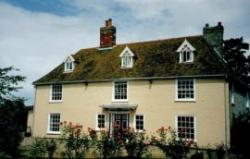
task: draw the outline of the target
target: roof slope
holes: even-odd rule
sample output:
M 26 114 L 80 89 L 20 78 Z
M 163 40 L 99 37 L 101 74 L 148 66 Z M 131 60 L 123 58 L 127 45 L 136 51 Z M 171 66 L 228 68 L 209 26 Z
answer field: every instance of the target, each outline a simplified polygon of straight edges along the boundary
M 110 80 L 120 78 L 130 78 L 153 77 L 183 76 L 196 75 L 209 75 L 224 74 L 224 68 L 217 55 L 212 50 L 202 36 L 192 36 L 188 37 L 185 37 L 170 39 L 124 44 L 116 45 L 113 49 L 100 51 L 98 48 L 82 49 L 72 56 L 76 59 L 76 65 L 75 70 L 71 73 L 64 73 L 64 63 L 61 64 L 49 73 L 33 83 L 35 84 L 39 84 L 57 82 L 87 80 L 85 81 L 98 80 Z M 194 62 L 189 64 L 179 64 L 179 55 L 176 51 L 177 49 L 186 38 L 196 49 L 194 56 Z M 129 69 L 121 69 L 121 60 L 119 56 L 120 54 L 127 45 L 135 55 L 135 58 L 133 68 Z

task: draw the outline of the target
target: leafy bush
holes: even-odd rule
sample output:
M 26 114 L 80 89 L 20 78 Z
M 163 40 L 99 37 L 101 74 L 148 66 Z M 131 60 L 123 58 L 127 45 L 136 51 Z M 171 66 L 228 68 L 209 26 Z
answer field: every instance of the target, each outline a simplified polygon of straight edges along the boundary
M 192 141 L 188 141 L 181 139 L 177 139 L 176 132 L 170 127 L 166 128 L 162 127 L 161 128 L 157 130 L 157 132 L 158 136 L 152 136 L 151 140 L 152 144 L 156 145 L 157 146 L 164 152 L 165 156 L 169 156 L 173 159 L 180 159 L 187 158 L 187 154 L 189 153 L 191 144 L 193 143 Z
M 70 122 L 69 123 L 65 122 L 63 123 L 62 124 L 62 141 L 64 142 L 64 146 L 65 150 L 66 151 L 62 152 L 63 157 L 70 158 L 84 158 L 86 151 L 89 149 L 90 141 L 89 137 L 82 131 L 82 126 L 77 124 L 75 124 L 75 125 Z
M 22 137 L 21 132 L 25 131 L 26 120 L 27 112 L 26 112 L 23 100 L 19 99 L 17 100 L 5 100 L 1 102 L 0 103 L 0 152 L 4 152 L 8 155 L 15 157 L 19 156 L 18 155 L 18 147 L 21 141 L 22 141 Z
M 48 158 L 52 159 L 54 156 L 56 150 L 56 146 L 57 146 L 55 141 L 52 139 L 46 141 L 46 146 L 45 144 L 48 155 Z
M 35 140 L 30 147 L 29 152 L 28 151 L 29 155 L 27 155 L 31 158 L 44 158 L 46 153 L 46 140 L 41 138 L 41 139 L 36 138 Z
M 117 145 L 116 140 L 114 138 L 110 137 L 109 132 L 103 130 L 101 131 L 100 132 L 100 136 L 98 140 L 97 141 L 97 149 L 98 149 L 100 153 L 100 157 L 103 158 L 109 158 L 114 157 L 116 156 L 116 152 L 118 148 Z
M 146 138 L 144 133 L 136 132 L 132 131 L 134 130 L 129 128 L 125 133 L 124 138 L 125 136 L 125 141 L 124 145 L 127 151 L 129 159 L 130 158 L 138 158 L 142 157 L 143 154 L 147 152 L 147 146 L 149 145 L 149 141 L 147 141 L 147 138 Z

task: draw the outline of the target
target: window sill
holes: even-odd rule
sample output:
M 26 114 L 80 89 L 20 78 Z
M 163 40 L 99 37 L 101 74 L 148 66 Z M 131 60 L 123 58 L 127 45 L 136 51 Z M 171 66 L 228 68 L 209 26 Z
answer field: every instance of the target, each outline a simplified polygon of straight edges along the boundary
M 113 103 L 127 103 L 128 101 L 128 99 L 124 100 L 117 100 L 113 99 L 112 102 Z
M 60 130 L 59 132 L 47 131 L 47 135 L 60 135 L 61 134 Z
M 175 99 L 175 102 L 196 102 L 196 100 L 194 99 Z
M 51 100 L 48 102 L 52 104 L 55 103 L 62 103 L 64 101 L 62 100 Z
M 72 70 L 68 70 L 66 71 L 62 72 L 64 73 L 72 73 L 74 71 Z

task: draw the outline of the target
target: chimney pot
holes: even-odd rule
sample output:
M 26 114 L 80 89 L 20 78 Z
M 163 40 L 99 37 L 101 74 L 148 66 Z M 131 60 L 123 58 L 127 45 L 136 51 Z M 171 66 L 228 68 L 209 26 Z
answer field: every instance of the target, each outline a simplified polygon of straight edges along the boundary
M 209 27 L 209 24 L 207 23 L 206 22 L 205 27 Z
M 107 27 L 109 22 L 108 21 L 107 19 L 105 22 L 105 26 Z
M 222 23 L 219 21 L 217 25 L 220 26 L 222 26 Z

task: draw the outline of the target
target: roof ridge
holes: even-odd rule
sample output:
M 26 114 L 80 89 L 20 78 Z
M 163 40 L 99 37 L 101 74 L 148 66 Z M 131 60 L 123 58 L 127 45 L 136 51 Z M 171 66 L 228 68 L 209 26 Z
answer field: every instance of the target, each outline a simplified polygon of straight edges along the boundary
M 202 37 L 202 35 L 192 35 L 190 36 L 185 36 L 170 38 L 166 38 L 154 40 L 139 41 L 124 43 L 122 43 L 114 45 L 114 47 L 119 46 L 127 45 L 136 44 L 146 43 L 155 42 L 159 42 L 161 41 L 172 40 L 186 38 Z M 91 47 L 87 48 L 82 48 L 78 51 L 75 53 L 75 54 L 79 52 L 79 51 L 93 49 L 98 49 L 101 47 Z

